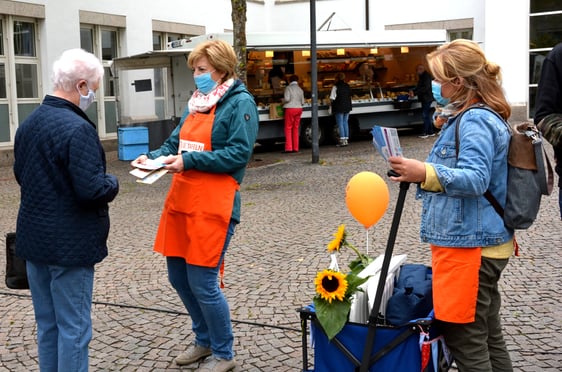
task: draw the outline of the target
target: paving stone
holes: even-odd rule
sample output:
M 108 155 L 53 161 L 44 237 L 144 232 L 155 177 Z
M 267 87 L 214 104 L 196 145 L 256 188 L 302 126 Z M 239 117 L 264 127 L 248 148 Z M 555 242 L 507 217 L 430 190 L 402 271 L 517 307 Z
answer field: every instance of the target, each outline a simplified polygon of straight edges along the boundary
M 384 251 L 398 193 L 398 185 L 389 182 L 390 201 L 386 214 L 368 232 L 348 213 L 345 201 L 345 189 L 350 177 L 361 171 L 373 171 L 384 177 L 388 168 L 368 140 L 352 142 L 347 148 L 320 147 L 320 164 L 312 164 L 310 152 L 287 155 L 274 151 L 256 153 L 241 188 L 242 202 L 242 222 L 237 228 L 226 257 L 225 293 L 231 309 L 236 357 L 243 371 L 298 371 L 302 369 L 302 351 L 299 308 L 311 303 L 314 293 L 313 276 L 329 264 L 326 246 L 339 225 L 346 224 L 349 241 L 374 256 Z M 189 316 L 168 281 L 164 258 L 152 251 L 152 245 L 171 177 L 165 177 L 152 186 L 137 184 L 129 174 L 129 164 L 108 156 L 108 171 L 120 179 L 121 191 L 110 207 L 111 229 L 108 241 L 109 255 L 96 269 L 92 314 L 94 331 L 90 349 L 90 366 L 92 371 L 192 371 L 197 365 L 178 367 L 172 360 L 193 341 Z M 516 371 L 557 371 L 562 369 L 562 309 L 562 256 L 560 252 L 562 237 L 556 189 L 553 195 L 543 198 L 539 218 L 531 228 L 517 233 L 522 255 L 511 259 L 499 283 L 503 298 L 502 317 L 507 345 Z M 29 291 L 10 290 L 0 284 L 0 371 L 37 371 L 36 329 Z M 411 186 L 408 193 L 394 250 L 395 254 L 407 253 L 409 262 L 430 264 L 429 247 L 419 241 L 420 202 L 415 199 L 415 187 Z M 14 231 L 19 203 L 19 189 L 10 167 L 0 168 L 0 244 L 5 245 L 4 233 Z M 405 156 L 424 160 L 432 142 L 406 133 L 400 135 Z M 313 368 L 314 349 L 308 345 L 309 368 Z M 349 262 L 350 252 L 342 252 L 340 264 Z M 5 267 L 5 256 L 0 254 L 0 266 Z

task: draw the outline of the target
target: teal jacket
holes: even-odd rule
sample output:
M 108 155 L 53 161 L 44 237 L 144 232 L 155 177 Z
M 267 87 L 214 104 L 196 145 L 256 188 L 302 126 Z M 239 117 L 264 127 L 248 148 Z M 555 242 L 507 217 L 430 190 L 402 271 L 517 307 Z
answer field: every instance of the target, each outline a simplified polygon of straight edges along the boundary
M 241 81 L 236 80 L 230 88 L 217 104 L 211 137 L 212 151 L 196 152 L 183 152 L 182 156 L 185 170 L 194 169 L 201 171 L 215 173 L 228 173 L 240 184 L 242 183 L 247 165 L 251 157 L 258 132 L 259 116 L 254 99 Z M 185 118 L 190 113 L 186 107 L 179 124 L 160 148 L 152 151 L 147 154 L 150 159 L 154 159 L 160 156 L 174 155 L 178 154 L 179 134 Z M 236 192 L 231 218 L 237 222 L 240 222 L 240 193 Z

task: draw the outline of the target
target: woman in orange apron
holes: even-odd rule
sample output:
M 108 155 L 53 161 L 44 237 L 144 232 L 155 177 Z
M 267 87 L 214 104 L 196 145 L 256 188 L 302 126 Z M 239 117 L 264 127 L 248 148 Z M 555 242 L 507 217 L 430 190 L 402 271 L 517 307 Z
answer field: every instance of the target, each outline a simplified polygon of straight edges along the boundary
M 426 57 L 433 77 L 432 89 L 439 104 L 454 108 L 454 113 L 444 125 L 426 161 L 394 157 L 389 159 L 391 167 L 401 176 L 390 178 L 395 181 L 419 183 L 417 195 L 423 201 L 420 234 L 421 240 L 430 244 L 432 255 L 433 289 L 433 303 L 438 326 L 460 371 L 490 372 L 495 371 L 512 371 L 512 365 L 502 333 L 500 314 L 501 297 L 498 288 L 500 276 L 514 250 L 513 230 L 506 227 L 503 220 L 483 194 L 488 190 L 501 204 L 505 204 L 507 185 L 507 152 L 510 136 L 507 120 L 511 111 L 502 89 L 500 67 L 487 59 L 479 46 L 471 41 L 459 39 L 442 46 Z M 481 108 L 485 105 L 496 113 Z
M 237 367 L 234 357 L 232 331 L 228 304 L 218 284 L 218 278 L 230 240 L 240 219 L 240 201 L 239 188 L 257 136 L 258 114 L 254 100 L 245 87 L 235 76 L 236 56 L 231 46 L 224 42 L 216 40 L 203 43 L 195 48 L 188 58 L 188 64 L 192 69 L 197 88 L 189 102 L 180 124 L 160 148 L 134 160 L 133 165 L 161 156 L 166 169 L 174 175 L 164 207 L 153 249 L 166 257 L 169 279 L 190 315 L 195 336 L 194 343 L 175 359 L 177 365 L 186 365 L 202 361 L 197 371 L 229 371 Z

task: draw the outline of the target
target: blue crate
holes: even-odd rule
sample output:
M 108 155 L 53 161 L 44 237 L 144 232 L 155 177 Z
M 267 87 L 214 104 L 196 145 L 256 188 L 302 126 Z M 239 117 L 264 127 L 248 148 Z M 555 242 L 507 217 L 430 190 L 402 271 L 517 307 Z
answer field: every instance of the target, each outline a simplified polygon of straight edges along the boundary
M 149 150 L 148 142 L 144 144 L 123 145 L 119 145 L 118 154 L 119 160 L 132 160 L 136 159 L 139 155 L 147 153 Z
M 149 135 L 147 127 L 126 127 L 122 128 L 118 128 L 118 141 L 119 145 L 145 144 L 149 144 Z

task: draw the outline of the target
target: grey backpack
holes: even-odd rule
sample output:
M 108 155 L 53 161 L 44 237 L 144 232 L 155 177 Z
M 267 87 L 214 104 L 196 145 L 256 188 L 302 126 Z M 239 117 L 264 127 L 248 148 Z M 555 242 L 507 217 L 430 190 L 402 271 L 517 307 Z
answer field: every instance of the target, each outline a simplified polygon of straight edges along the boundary
M 490 108 L 482 104 L 478 104 L 471 107 L 461 113 L 456 122 L 456 131 L 455 135 L 457 158 L 459 149 L 459 132 L 460 120 L 465 112 L 474 108 L 485 109 L 493 113 L 504 122 L 511 132 L 511 138 L 508 153 L 508 165 L 507 198 L 505 207 L 502 207 L 488 189 L 484 195 L 499 215 L 503 217 L 504 224 L 511 229 L 526 229 L 530 227 L 538 215 L 542 195 L 550 195 L 553 187 L 553 172 L 551 163 L 543 146 L 543 139 L 537 127 L 532 122 L 525 122 L 511 126 L 498 114 Z

